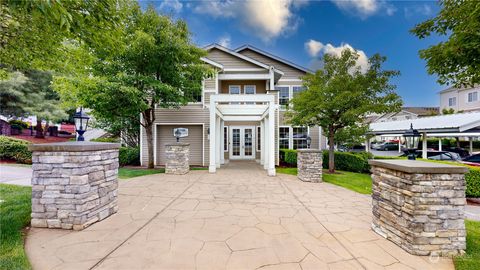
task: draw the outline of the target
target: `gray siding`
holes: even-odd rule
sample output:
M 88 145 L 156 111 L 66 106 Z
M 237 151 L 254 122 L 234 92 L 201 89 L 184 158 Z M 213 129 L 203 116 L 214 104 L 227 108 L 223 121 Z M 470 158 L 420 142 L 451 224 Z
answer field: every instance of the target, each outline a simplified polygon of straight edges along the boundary
M 207 90 L 215 90 L 216 80 L 215 78 L 208 78 L 204 80 L 204 89 Z
M 221 64 L 226 68 L 261 68 L 261 67 L 240 58 L 234 56 L 228 53 L 222 51 L 215 48 L 212 48 L 208 53 L 208 58 L 216 62 Z
M 239 52 L 239 53 L 249 57 L 265 64 L 273 66 L 278 69 L 285 73 L 284 74 L 281 79 L 293 78 L 297 79 L 306 74 L 305 73 L 305 72 L 297 69 L 293 67 L 273 59 L 265 56 L 249 49 L 246 49 Z
M 202 125 L 158 125 L 157 130 L 156 165 L 164 166 L 166 162 L 165 151 L 165 143 L 172 143 L 176 142 L 176 138 L 173 135 L 173 128 L 180 127 L 189 128 L 189 136 L 184 138 L 179 139 L 181 142 L 190 144 L 190 165 L 202 166 L 203 162 L 203 158 Z

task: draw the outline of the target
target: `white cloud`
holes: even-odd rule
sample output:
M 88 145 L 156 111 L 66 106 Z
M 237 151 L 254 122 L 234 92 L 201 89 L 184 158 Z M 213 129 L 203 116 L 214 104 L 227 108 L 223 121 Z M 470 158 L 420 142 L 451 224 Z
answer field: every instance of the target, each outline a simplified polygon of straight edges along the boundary
M 178 0 L 164 0 L 158 7 L 158 9 L 163 11 L 165 12 L 169 12 L 178 13 L 182 10 L 183 6 L 183 4 Z
M 228 0 L 226 1 L 209 1 L 201 2 L 194 8 L 194 12 L 209 15 L 218 18 L 233 18 L 239 21 L 244 31 L 251 33 L 259 37 L 266 42 L 270 41 L 281 35 L 285 35 L 296 30 L 300 20 L 295 13 L 296 10 L 308 4 L 308 1 L 302 0 L 254 0 L 236 1 Z
M 384 0 L 331 0 L 336 6 L 343 10 L 359 16 L 363 18 L 367 17 L 380 12 L 380 11 L 385 12 L 388 16 L 392 16 L 397 10 L 394 6 L 388 3 Z
M 310 56 L 314 57 L 318 57 L 322 54 L 329 54 L 337 56 L 340 56 L 343 50 L 347 49 L 353 51 L 355 50 L 352 46 L 346 43 L 342 43 L 340 46 L 336 47 L 329 43 L 325 45 L 321 42 L 311 39 L 305 43 L 305 47 Z M 361 70 L 362 72 L 366 72 L 369 67 L 368 58 L 363 50 L 356 50 L 357 53 L 358 54 L 357 65 Z M 318 69 L 322 65 L 318 59 L 314 59 L 311 64 L 312 69 Z
M 229 35 L 226 35 L 222 37 L 218 40 L 218 44 L 224 47 L 229 48 L 230 48 L 231 43 L 231 39 Z

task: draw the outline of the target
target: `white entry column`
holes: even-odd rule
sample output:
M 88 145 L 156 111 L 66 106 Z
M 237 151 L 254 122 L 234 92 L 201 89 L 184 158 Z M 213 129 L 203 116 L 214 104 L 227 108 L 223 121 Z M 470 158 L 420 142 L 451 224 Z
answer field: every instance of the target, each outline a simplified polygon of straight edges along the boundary
M 224 155 L 225 142 L 225 138 L 224 121 L 225 120 L 221 119 L 220 130 L 220 153 L 219 151 L 220 157 L 220 163 L 221 165 L 225 164 L 225 158 L 224 160 L 225 153 Z
M 264 140 L 265 142 L 263 146 L 264 160 L 264 169 L 266 170 L 268 169 L 269 157 L 268 159 L 269 150 L 268 152 L 269 146 L 269 129 L 268 114 L 264 119 L 264 125 L 265 129 L 264 136 Z
M 215 134 L 216 128 L 216 105 L 213 99 L 211 99 L 210 104 L 210 117 L 209 136 L 209 140 L 210 138 L 209 145 L 209 172 L 211 173 L 215 173 L 216 171 L 216 151 L 215 146 L 216 138 Z
M 274 106 L 275 106 L 273 101 L 271 101 L 270 103 L 269 101 L 268 126 L 268 146 L 269 144 L 268 151 L 268 175 L 270 176 L 274 176 L 276 175 L 275 162 L 275 121 L 274 123 L 275 115 Z
M 216 126 L 215 133 L 216 133 L 215 138 L 215 148 L 216 152 L 215 159 L 216 168 L 220 168 L 220 140 L 221 136 L 220 134 L 221 122 L 221 118 L 217 116 L 216 119 L 216 123 L 215 128 Z
M 264 137 L 265 133 L 265 126 L 263 118 L 260 122 L 260 150 L 261 148 L 260 155 L 260 164 L 263 165 L 264 165 L 264 155 L 265 141 Z

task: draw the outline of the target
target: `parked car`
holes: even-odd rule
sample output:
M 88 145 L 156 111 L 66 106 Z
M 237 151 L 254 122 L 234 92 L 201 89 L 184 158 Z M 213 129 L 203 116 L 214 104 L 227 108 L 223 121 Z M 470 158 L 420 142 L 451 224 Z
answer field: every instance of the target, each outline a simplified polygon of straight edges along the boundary
M 385 142 L 373 142 L 370 144 L 370 148 L 373 149 L 377 149 L 379 146 L 380 145 L 384 143 Z
M 348 152 L 365 152 L 365 146 L 363 145 L 355 145 L 347 149 Z
M 480 166 L 480 154 L 476 154 L 463 158 L 461 162 L 468 165 L 475 166 Z
M 469 151 L 462 148 L 452 147 L 448 148 L 443 149 L 446 151 L 458 153 L 462 158 L 465 158 L 469 156 L 470 155 Z
M 394 150 L 398 150 L 398 141 L 397 143 L 393 142 L 385 142 L 379 145 L 375 148 L 373 149 L 377 150 L 382 151 Z
M 454 152 L 444 151 L 427 150 L 427 159 L 435 160 L 452 161 L 457 161 L 457 162 L 461 161 L 461 158 L 459 154 Z M 416 157 L 418 158 L 422 158 L 422 150 L 417 150 L 416 153 Z M 408 155 L 408 151 L 404 151 L 405 155 Z

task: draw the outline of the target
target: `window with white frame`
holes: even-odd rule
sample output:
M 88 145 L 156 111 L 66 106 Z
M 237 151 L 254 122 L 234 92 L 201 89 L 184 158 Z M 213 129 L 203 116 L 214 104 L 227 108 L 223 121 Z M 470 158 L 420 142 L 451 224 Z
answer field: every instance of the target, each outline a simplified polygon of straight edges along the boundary
M 293 126 L 292 131 L 293 149 L 299 149 L 306 148 L 308 147 L 307 143 L 308 131 L 308 127 L 294 127 Z
M 456 106 L 456 97 L 452 97 L 448 99 L 448 104 L 450 107 L 455 106 Z
M 288 106 L 289 98 L 289 87 L 287 86 L 276 86 L 275 89 L 279 91 L 279 104 L 283 107 L 281 108 L 285 108 Z
M 229 85 L 229 94 L 240 94 L 241 90 L 241 87 L 238 85 Z
M 257 151 L 261 151 L 261 127 L 259 126 L 257 126 L 257 132 L 256 137 L 257 135 L 256 139 L 257 137 Z
M 289 149 L 290 147 L 290 142 L 289 144 L 290 138 L 290 127 L 279 127 L 279 149 Z
M 302 92 L 305 88 L 302 86 L 293 86 L 292 89 L 292 98 L 296 96 L 298 93 Z
M 229 147 L 228 144 L 228 127 L 226 126 L 224 126 L 224 152 L 228 152 Z
M 478 99 L 478 92 L 470 92 L 472 93 L 468 93 L 468 102 L 476 102 Z
M 244 94 L 255 94 L 256 92 L 256 86 L 254 85 L 245 85 L 244 88 Z

